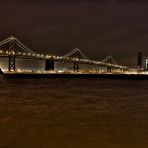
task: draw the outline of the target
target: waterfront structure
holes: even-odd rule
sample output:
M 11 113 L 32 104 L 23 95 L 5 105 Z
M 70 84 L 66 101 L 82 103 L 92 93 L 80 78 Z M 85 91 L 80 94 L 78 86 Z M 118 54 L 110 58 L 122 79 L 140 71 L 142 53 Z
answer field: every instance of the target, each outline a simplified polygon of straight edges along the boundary
M 0 57 L 4 57 L 9 59 L 8 67 L 8 71 L 11 72 L 17 71 L 16 64 L 16 60 L 17 58 L 22 59 L 28 59 L 41 60 L 45 61 L 45 71 L 54 71 L 55 69 L 54 63 L 55 61 L 68 63 L 72 63 L 73 65 L 73 71 L 75 72 L 79 72 L 80 70 L 80 64 L 92 65 L 93 66 L 103 67 L 106 69 L 106 73 L 112 73 L 112 70 L 121 71 L 126 71 L 131 70 L 131 68 L 117 64 L 115 60 L 111 57 L 113 56 L 108 56 L 103 60 L 102 61 L 92 60 L 86 57 L 82 51 L 80 49 L 76 48 L 71 51 L 63 56 L 57 56 L 41 54 L 35 52 L 26 46 L 20 41 L 16 38 L 12 36 L 0 42 L 0 47 L 6 45 L 8 45 L 8 48 L 5 50 L 0 50 Z M 16 48 L 17 47 L 19 48 Z
M 146 70 L 148 70 L 148 57 L 146 60 Z

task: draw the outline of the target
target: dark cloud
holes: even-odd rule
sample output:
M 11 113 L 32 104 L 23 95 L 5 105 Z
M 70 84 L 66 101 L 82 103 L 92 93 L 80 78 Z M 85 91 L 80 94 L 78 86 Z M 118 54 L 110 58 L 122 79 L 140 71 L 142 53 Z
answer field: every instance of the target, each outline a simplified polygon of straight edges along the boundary
M 62 0 L 51 1 L 43 0 L 30 0 L 12 0 L 11 2 L 7 0 L 2 0 L 0 3 L 0 16 L 1 20 L 0 27 L 0 39 L 2 39 L 13 34 L 28 45 L 37 51 L 48 53 L 63 54 L 67 52 L 71 49 L 77 47 L 81 48 L 86 54 L 89 57 L 96 59 L 100 59 L 109 54 L 113 55 L 121 64 L 132 64 L 136 63 L 135 59 L 137 50 L 143 51 L 145 55 L 148 55 L 148 16 L 147 18 L 148 10 L 148 5 L 147 1 L 143 0 L 142 1 L 122 0 L 96 0 L 91 1 L 89 0 L 68 0 L 70 1 Z

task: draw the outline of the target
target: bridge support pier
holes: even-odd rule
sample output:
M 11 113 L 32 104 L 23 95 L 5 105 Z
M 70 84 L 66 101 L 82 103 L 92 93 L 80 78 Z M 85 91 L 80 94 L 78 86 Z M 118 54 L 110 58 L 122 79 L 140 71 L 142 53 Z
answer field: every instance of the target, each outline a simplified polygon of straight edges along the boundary
M 107 67 L 107 73 L 111 73 L 112 72 L 112 68 L 111 67 Z
M 15 71 L 16 68 L 15 63 L 15 57 L 11 55 L 9 57 L 9 67 L 8 65 L 9 69 L 8 68 L 9 72 Z
M 78 72 L 79 70 L 79 62 L 74 62 L 74 72 Z
M 45 60 L 45 71 L 54 71 L 55 68 L 54 61 L 53 59 L 49 60 Z

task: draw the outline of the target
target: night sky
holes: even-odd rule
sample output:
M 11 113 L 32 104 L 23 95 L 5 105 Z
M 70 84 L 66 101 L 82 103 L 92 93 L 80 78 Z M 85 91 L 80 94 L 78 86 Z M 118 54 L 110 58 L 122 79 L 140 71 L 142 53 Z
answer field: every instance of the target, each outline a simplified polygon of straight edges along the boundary
M 106 55 L 111 54 L 116 60 L 119 64 L 126 65 L 136 65 L 136 59 L 137 51 L 142 51 L 145 56 L 148 56 L 148 2 L 141 0 L 98 0 L 52 0 L 54 1 L 46 0 L 0 0 L 0 41 L 6 38 L 12 34 L 19 39 L 33 50 L 42 53 L 49 53 L 59 55 L 63 55 L 71 50 L 76 47 L 81 49 L 85 53 L 88 58 L 102 60 Z

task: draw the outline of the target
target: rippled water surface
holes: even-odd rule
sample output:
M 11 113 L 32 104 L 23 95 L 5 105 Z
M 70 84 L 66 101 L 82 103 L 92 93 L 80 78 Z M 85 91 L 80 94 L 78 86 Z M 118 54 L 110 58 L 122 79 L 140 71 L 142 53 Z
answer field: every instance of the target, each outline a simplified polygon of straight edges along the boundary
M 148 81 L 111 80 L 99 79 L 65 79 L 61 78 L 51 79 L 53 78 L 45 79 L 33 79 L 25 78 L 19 79 L 5 78 L 0 75 L 0 148 L 148 148 Z

